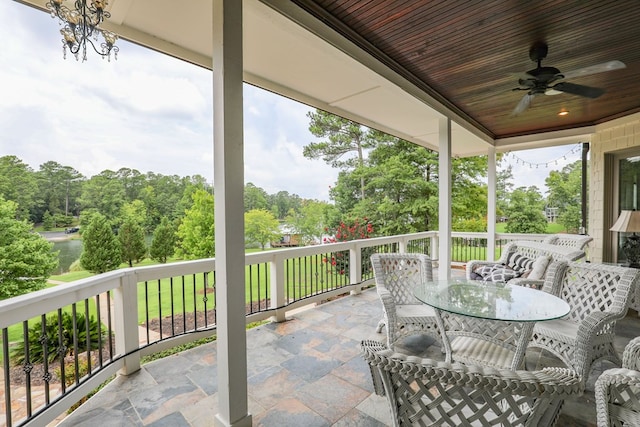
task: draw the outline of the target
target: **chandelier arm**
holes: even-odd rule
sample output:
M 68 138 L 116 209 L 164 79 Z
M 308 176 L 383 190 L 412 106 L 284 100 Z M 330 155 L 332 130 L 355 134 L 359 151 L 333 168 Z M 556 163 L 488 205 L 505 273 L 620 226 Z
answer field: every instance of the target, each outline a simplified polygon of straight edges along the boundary
M 46 4 L 47 9 L 51 12 L 52 17 L 58 17 L 63 27 L 60 31 L 63 36 L 63 52 L 66 59 L 66 48 L 78 59 L 81 50 L 84 62 L 86 58 L 86 46 L 88 41 L 94 51 L 101 56 L 109 58 L 112 51 L 116 58 L 120 48 L 114 45 L 118 37 L 113 33 L 102 29 L 98 26 L 112 15 L 105 9 L 109 0 L 75 0 L 74 5 L 75 9 L 71 10 L 62 3 L 66 0 L 49 0 Z M 105 40 L 99 43 L 99 49 L 96 44 L 100 35 Z M 91 41 L 92 37 L 96 42 Z

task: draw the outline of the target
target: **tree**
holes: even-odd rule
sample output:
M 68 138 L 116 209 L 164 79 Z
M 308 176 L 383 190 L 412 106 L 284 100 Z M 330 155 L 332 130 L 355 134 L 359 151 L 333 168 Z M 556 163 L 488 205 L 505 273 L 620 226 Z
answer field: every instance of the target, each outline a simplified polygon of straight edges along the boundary
M 38 203 L 37 191 L 38 192 L 35 174 L 31 168 L 14 155 L 0 157 L 0 195 L 7 201 L 13 201 L 17 203 L 16 210 L 17 219 L 30 219 L 30 214 Z
M 271 211 L 278 220 L 284 220 L 291 210 L 299 211 L 302 203 L 302 199 L 298 195 L 290 193 L 286 191 L 280 191 L 275 194 L 268 196 L 268 203 Z
M 49 231 L 53 229 L 55 225 L 55 222 L 53 216 L 48 212 L 50 211 L 46 210 L 43 216 L 42 223 L 43 228 L 45 231 Z
M 175 250 L 175 232 L 167 217 L 163 217 L 160 224 L 159 224 L 154 233 L 150 249 L 150 256 L 152 259 L 162 263 L 166 263 L 168 258 L 174 254 Z
M 250 183 L 245 184 L 244 191 L 244 206 L 245 212 L 255 209 L 268 209 L 268 195 L 264 189 L 260 188 L 249 182 Z
M 245 225 L 245 240 L 248 242 L 256 242 L 260 244 L 262 249 L 264 250 L 267 243 L 277 240 L 281 237 L 278 219 L 270 212 L 263 209 L 255 209 L 245 213 L 244 217 Z
M 568 233 L 578 233 L 580 229 L 582 222 L 582 211 L 581 206 L 575 205 L 570 205 L 565 207 L 565 210 L 559 216 L 558 220 L 565 228 Z
M 91 272 L 100 274 L 108 271 L 115 270 L 120 265 L 122 258 L 120 244 L 112 229 L 111 225 L 104 215 L 97 213 L 91 216 L 90 224 L 83 231 L 82 235 L 83 239 L 83 251 L 80 257 L 80 264 L 82 268 Z
M 139 262 L 146 257 L 147 250 L 145 240 L 145 236 L 143 228 L 132 218 L 127 218 L 121 226 L 118 233 L 118 239 L 122 256 L 122 261 L 128 263 L 131 268 L 133 265 L 133 261 Z
M 124 191 L 125 201 L 131 202 L 140 198 L 141 191 L 142 191 L 146 184 L 145 176 L 135 169 L 125 168 L 120 168 L 115 175 L 122 184 Z
M 291 210 L 285 221 L 296 233 L 301 235 L 302 244 L 307 245 L 314 242 L 320 242 L 325 229 L 329 225 L 328 218 L 329 211 L 335 208 L 330 203 L 314 200 L 303 200 L 300 212 Z
M 36 233 L 32 232 L 31 225 L 24 220 L 16 219 L 18 206 L 16 202 L 4 200 L 0 195 L 0 299 L 7 298 L 42 289 L 46 286 L 47 280 L 51 273 L 58 265 L 58 252 L 52 252 L 53 245 Z
M 209 258 L 215 256 L 215 234 L 214 211 L 214 197 L 208 192 L 199 188 L 193 194 L 193 205 L 186 211 L 181 223 L 178 228 L 177 235 L 179 243 L 176 251 L 176 255 L 189 259 Z
M 558 207 L 559 222 L 570 232 L 577 232 L 581 224 L 581 200 L 582 178 L 582 161 L 578 160 L 571 164 L 567 165 L 560 171 L 551 171 L 545 182 L 549 190 L 549 194 L 547 198 L 547 205 L 550 207 Z
M 340 221 L 353 222 L 357 218 L 367 217 L 380 235 L 389 235 L 429 230 L 431 223 L 437 224 L 438 200 L 437 168 L 438 164 L 437 153 L 403 140 L 388 138 L 369 153 L 367 165 L 351 173 L 340 172 L 336 186 L 330 192 L 340 213 Z M 366 182 L 366 198 L 362 201 L 357 195 L 357 186 L 362 176 Z
M 144 229 L 148 223 L 147 218 L 147 209 L 143 201 L 139 200 L 134 200 L 134 201 L 125 203 L 121 208 L 120 218 L 119 218 L 122 223 L 126 222 L 128 220 L 132 221 Z
M 80 173 L 71 167 L 62 165 L 54 161 L 48 161 L 41 165 L 37 173 L 38 187 L 42 201 L 40 209 L 48 210 L 52 214 L 60 214 L 69 215 L 77 212 L 78 205 L 77 200 L 80 195 L 83 177 Z
M 537 187 L 533 186 L 528 188 L 522 187 L 518 188 L 512 193 L 510 203 L 507 212 L 508 218 L 505 229 L 509 233 L 525 233 L 529 234 L 538 233 L 545 233 L 547 228 L 547 221 L 543 211 L 545 205 Z
M 512 166 L 509 164 L 506 168 L 498 171 L 496 175 L 496 214 L 500 217 L 505 216 L 508 208 L 510 196 L 514 186 L 512 182 L 513 178 Z
M 308 158 L 313 159 L 321 158 L 333 167 L 345 170 L 351 170 L 364 165 L 364 154 L 365 150 L 373 147 L 385 135 L 380 132 L 368 129 L 357 123 L 321 110 L 317 110 L 306 114 L 310 119 L 309 131 L 318 138 L 327 138 L 323 141 L 311 143 L 303 147 L 303 155 Z M 365 184 L 364 177 L 360 179 L 360 198 L 365 199 Z M 345 158 L 348 153 L 355 153 L 357 156 Z
M 84 183 L 80 202 L 82 209 L 95 208 L 110 221 L 116 220 L 119 216 L 121 207 L 125 202 L 125 191 L 124 186 L 114 171 L 106 170 L 92 177 Z

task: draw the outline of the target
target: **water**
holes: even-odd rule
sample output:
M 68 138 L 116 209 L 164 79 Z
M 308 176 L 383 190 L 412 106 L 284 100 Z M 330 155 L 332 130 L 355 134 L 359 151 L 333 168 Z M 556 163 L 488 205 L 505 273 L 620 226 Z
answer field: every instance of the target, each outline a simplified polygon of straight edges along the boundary
M 57 275 L 69 272 L 69 268 L 73 262 L 79 259 L 83 248 L 81 239 L 72 239 L 74 240 L 53 241 L 53 251 L 59 251 L 59 265 L 57 269 L 52 272 L 52 274 Z

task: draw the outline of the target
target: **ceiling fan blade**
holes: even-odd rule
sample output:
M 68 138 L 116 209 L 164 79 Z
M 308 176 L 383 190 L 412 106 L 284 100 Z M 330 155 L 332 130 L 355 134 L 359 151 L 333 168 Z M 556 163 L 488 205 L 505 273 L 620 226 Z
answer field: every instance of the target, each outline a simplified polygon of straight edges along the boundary
M 565 79 L 570 79 L 599 73 L 613 70 L 626 68 L 626 66 L 623 62 L 616 60 L 607 62 L 586 67 L 566 72 L 560 74 L 564 76 Z
M 525 94 L 513 111 L 512 110 L 511 116 L 516 116 L 528 109 L 534 96 L 534 95 L 529 94 Z
M 605 93 L 604 89 L 575 84 L 567 82 L 561 82 L 551 87 L 555 90 L 567 93 L 581 96 L 594 99 L 600 96 Z

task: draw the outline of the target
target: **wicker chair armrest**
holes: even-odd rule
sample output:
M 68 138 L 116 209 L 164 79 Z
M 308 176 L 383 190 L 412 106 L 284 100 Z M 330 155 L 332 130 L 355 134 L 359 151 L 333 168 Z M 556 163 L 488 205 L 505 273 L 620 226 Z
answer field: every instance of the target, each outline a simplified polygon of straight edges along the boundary
M 380 299 L 383 305 L 383 308 L 387 314 L 392 310 L 395 312 L 396 304 L 395 300 L 389 290 L 382 286 L 377 286 L 377 292 Z
M 542 279 L 537 280 L 524 278 L 515 278 L 507 282 L 511 285 L 514 285 L 526 287 L 535 289 L 540 290 L 542 290 L 544 284 L 544 280 Z
M 588 374 L 589 366 L 584 365 L 585 361 L 590 360 L 589 354 L 593 351 L 593 343 L 596 337 L 607 323 L 613 322 L 622 317 L 620 314 L 601 311 L 596 311 L 589 314 L 579 323 L 577 332 L 576 343 L 574 354 L 574 361 L 581 366 L 573 366 L 586 379 Z
M 625 348 L 623 355 L 622 362 L 622 367 L 628 369 L 640 371 L 640 337 L 636 337 L 629 342 Z
M 371 364 L 369 364 L 374 390 L 375 393 L 380 396 L 384 396 L 385 394 L 384 385 L 378 369 Z M 360 345 L 361 352 L 365 354 L 372 352 L 378 352 L 387 349 L 385 345 L 377 341 L 369 340 L 363 340 Z
M 609 405 L 612 398 L 612 390 L 617 389 L 625 389 L 629 386 L 636 388 L 640 388 L 640 372 L 633 370 L 622 368 L 613 368 L 605 371 L 600 375 L 596 381 L 594 389 L 595 395 L 597 418 L 597 426 L 611 426 L 611 421 L 609 412 Z M 640 414 L 636 417 L 640 420 Z

